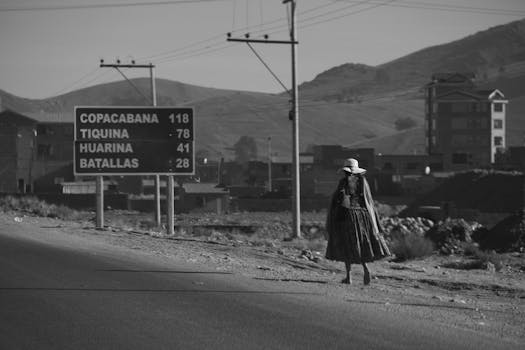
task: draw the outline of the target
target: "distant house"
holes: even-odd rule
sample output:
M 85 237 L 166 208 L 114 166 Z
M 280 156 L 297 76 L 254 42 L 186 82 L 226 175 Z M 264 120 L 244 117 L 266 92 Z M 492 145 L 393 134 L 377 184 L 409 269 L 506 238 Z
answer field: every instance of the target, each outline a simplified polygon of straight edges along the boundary
M 61 182 L 73 179 L 72 167 L 73 155 L 73 128 L 72 115 L 65 113 L 20 113 L 9 110 L 0 111 L 0 173 L 0 192 L 8 193 L 45 192 L 59 192 Z
M 508 102 L 502 92 L 496 89 L 490 90 L 479 90 L 475 87 L 473 74 L 449 73 L 445 74 L 435 74 L 430 83 L 426 85 L 425 104 L 425 135 L 427 151 L 430 155 L 442 154 L 445 170 L 461 170 L 479 167 L 488 167 L 494 164 L 498 153 L 502 152 L 505 148 L 506 142 L 506 123 L 506 106 Z
M 14 193 L 18 192 L 23 193 L 32 191 L 32 185 L 34 177 L 33 170 L 33 164 L 35 160 L 36 136 L 36 122 L 30 118 L 9 110 L 0 111 L 0 192 L 5 193 Z

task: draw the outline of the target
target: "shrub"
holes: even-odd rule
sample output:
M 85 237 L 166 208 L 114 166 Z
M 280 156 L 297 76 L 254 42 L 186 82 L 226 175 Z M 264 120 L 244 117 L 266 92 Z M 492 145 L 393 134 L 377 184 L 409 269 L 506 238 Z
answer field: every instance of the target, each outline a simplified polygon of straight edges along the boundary
M 410 117 L 406 117 L 404 118 L 400 118 L 396 119 L 395 124 L 395 129 L 399 131 L 409 129 L 414 127 L 417 126 L 417 122 L 413 119 Z
M 503 267 L 505 262 L 502 255 L 497 253 L 493 250 L 487 251 L 488 250 L 483 250 L 473 245 L 469 245 L 471 246 L 467 249 L 465 251 L 466 254 L 467 252 L 477 260 L 482 268 L 487 268 L 489 262 L 494 265 L 496 271 L 500 271 Z
M 395 256 L 396 261 L 403 261 L 423 257 L 428 256 L 432 254 L 434 250 L 434 245 L 432 241 L 423 236 L 417 234 L 411 233 L 405 234 L 396 234 L 392 235 L 390 243 L 390 247 L 391 251 Z
M 50 204 L 35 197 L 30 196 L 28 197 L 19 197 L 7 196 L 0 199 L 0 210 L 5 211 L 23 211 L 37 216 L 57 218 L 68 220 L 75 220 L 80 217 L 80 213 L 66 206 Z
M 450 262 L 443 265 L 445 267 L 468 270 L 473 269 L 489 269 L 490 264 L 494 265 L 493 266 L 495 271 L 500 271 L 503 267 L 505 263 L 504 257 L 494 251 L 489 251 L 481 250 L 476 244 L 468 243 L 464 243 L 463 248 L 464 254 L 471 257 L 473 259 L 466 261 L 460 261 Z

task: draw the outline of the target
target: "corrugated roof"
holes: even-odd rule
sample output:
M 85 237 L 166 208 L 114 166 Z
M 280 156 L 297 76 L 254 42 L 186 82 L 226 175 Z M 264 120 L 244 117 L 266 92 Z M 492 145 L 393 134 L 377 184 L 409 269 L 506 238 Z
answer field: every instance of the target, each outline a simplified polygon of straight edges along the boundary
M 43 123 L 74 123 L 74 117 L 73 112 L 23 112 L 22 114 L 38 122 Z
M 432 75 L 432 79 L 433 81 L 442 82 L 451 82 L 449 81 L 457 82 L 459 77 L 459 81 L 468 81 L 474 79 L 475 79 L 475 74 L 472 72 L 439 72 Z
M 291 156 L 272 156 L 271 159 L 272 159 L 272 163 L 283 164 L 291 164 L 292 160 Z M 307 154 L 309 155 L 299 155 L 299 160 L 300 164 L 313 164 L 314 159 L 313 155 Z
M 20 113 L 9 110 L 5 110 L 1 112 L 0 113 L 0 122 L 4 122 L 11 123 L 18 125 L 31 125 L 35 123 L 35 120 L 32 119 L 27 116 Z
M 219 185 L 215 183 L 185 183 L 184 182 L 183 187 L 186 192 L 186 193 L 203 194 L 226 194 L 229 192 L 223 188 L 219 188 L 215 186 Z

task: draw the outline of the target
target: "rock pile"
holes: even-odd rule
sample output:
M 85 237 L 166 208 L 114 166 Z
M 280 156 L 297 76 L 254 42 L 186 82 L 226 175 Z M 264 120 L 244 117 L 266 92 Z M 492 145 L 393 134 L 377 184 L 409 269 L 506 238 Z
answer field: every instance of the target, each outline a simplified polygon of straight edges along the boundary
M 472 235 L 475 231 L 480 229 L 483 226 L 476 222 L 468 222 L 463 219 L 451 219 L 450 218 L 439 222 L 426 232 L 426 237 L 433 241 L 440 253 L 445 254 L 450 254 L 461 253 L 463 250 L 463 242 L 472 242 Z
M 481 249 L 488 250 L 494 250 L 502 252 L 525 250 L 525 212 L 518 212 L 507 217 L 494 226 L 491 230 L 478 231 L 474 238 L 479 244 Z
M 416 234 L 422 236 L 431 228 L 435 225 L 432 220 L 420 217 L 386 217 L 381 220 L 381 224 L 383 228 L 385 238 L 388 240 L 395 234 L 407 235 L 410 234 Z

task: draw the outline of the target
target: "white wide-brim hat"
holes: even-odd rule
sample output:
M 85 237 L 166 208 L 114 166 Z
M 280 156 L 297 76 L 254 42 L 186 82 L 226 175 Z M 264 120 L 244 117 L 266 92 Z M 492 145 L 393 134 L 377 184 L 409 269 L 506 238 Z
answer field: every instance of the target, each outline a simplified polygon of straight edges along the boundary
M 366 169 L 360 168 L 357 160 L 352 158 L 351 158 L 344 160 L 344 164 L 340 171 L 347 172 L 354 174 L 361 174 L 366 172 Z

